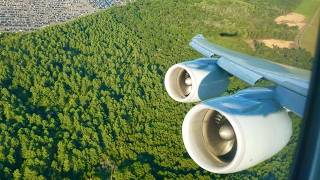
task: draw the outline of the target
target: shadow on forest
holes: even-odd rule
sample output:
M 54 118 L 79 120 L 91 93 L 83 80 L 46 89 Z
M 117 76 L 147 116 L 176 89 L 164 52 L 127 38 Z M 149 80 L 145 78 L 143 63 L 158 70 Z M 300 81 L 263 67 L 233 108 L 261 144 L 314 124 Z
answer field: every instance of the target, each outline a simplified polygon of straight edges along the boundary
M 115 99 L 115 100 L 119 102 L 122 98 L 123 100 L 124 95 L 117 93 L 115 90 L 108 86 L 104 84 L 102 84 L 100 88 L 100 90 L 106 91 L 110 92 L 111 97 Z
M 63 48 L 63 50 L 70 52 L 72 56 L 75 56 L 81 54 L 81 51 L 80 50 L 76 48 L 70 47 L 69 43 L 67 46 L 66 44 Z
M 176 169 L 173 167 L 164 167 L 160 165 L 155 162 L 155 156 L 146 152 L 145 152 L 138 154 L 137 159 L 137 160 L 128 159 L 122 162 L 118 167 L 119 170 L 121 171 L 132 165 L 136 162 L 140 162 L 142 164 L 146 163 L 150 165 L 152 175 L 158 179 L 161 179 L 162 175 L 159 174 L 159 171 L 166 172 L 168 172 L 176 174 L 182 174 L 186 175 L 192 173 L 190 174 L 195 174 L 200 168 L 199 169 L 191 170 L 186 169 L 182 170 L 180 169 Z

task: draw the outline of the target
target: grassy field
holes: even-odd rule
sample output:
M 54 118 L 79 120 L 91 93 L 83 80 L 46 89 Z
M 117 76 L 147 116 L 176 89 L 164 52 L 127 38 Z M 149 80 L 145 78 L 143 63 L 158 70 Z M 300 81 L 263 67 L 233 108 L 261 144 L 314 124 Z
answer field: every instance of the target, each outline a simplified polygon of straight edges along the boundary
M 298 13 L 300 13 L 306 16 L 308 20 L 311 20 L 317 10 L 320 6 L 320 0 L 302 0 L 298 7 L 297 7 L 295 11 Z
M 316 40 L 317 35 L 319 31 L 320 8 L 320 0 L 303 0 L 300 4 L 295 11 L 302 14 L 306 16 L 308 23 L 308 24 L 304 30 L 302 35 L 300 41 L 301 46 L 306 49 L 314 55 L 315 54 Z
M 317 16 L 306 28 L 302 37 L 301 42 L 301 46 L 309 51 L 314 55 L 315 53 L 316 42 L 317 38 L 316 38 L 319 33 L 319 25 L 320 11 L 318 11 Z

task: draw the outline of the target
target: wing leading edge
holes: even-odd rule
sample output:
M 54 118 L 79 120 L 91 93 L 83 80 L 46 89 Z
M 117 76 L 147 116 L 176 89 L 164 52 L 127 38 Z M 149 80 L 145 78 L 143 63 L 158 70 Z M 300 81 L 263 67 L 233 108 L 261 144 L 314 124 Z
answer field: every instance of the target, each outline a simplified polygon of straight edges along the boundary
M 304 108 L 309 85 L 309 78 L 312 72 L 272 62 L 265 59 L 252 56 L 230 50 L 215 44 L 211 43 L 204 38 L 203 35 L 197 35 L 191 40 L 190 45 L 191 47 L 206 57 L 213 57 L 218 56 L 217 64 L 223 69 L 229 73 L 250 84 L 253 85 L 260 79 L 265 79 L 277 84 L 276 91 L 276 98 L 280 104 L 301 116 L 303 115 Z

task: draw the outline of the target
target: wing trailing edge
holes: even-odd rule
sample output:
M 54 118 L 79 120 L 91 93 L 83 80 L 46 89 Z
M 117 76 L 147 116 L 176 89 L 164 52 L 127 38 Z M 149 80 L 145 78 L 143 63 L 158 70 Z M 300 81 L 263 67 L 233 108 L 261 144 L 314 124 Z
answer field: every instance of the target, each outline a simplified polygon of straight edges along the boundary
M 215 44 L 211 43 L 201 35 L 197 35 L 191 40 L 190 45 L 191 47 L 203 55 L 207 57 L 218 57 L 218 65 L 223 69 L 229 73 L 252 85 L 258 80 L 263 78 L 270 81 L 275 83 L 278 85 L 288 89 L 298 94 L 306 97 L 308 92 L 309 83 L 310 71 L 300 69 L 293 67 L 272 62 L 265 59 L 252 56 L 237 52 L 220 46 Z
M 274 88 L 274 99 L 284 107 L 296 113 L 301 117 L 303 116 L 309 85 L 309 78 L 312 72 L 293 67 L 272 62 L 268 60 L 261 58 L 248 55 L 231 50 L 209 42 L 201 34 L 196 36 L 191 40 L 190 45 L 191 47 L 206 57 L 213 57 L 217 60 L 217 64 L 231 75 L 235 76 L 253 86 L 259 79 L 265 79 L 277 84 Z

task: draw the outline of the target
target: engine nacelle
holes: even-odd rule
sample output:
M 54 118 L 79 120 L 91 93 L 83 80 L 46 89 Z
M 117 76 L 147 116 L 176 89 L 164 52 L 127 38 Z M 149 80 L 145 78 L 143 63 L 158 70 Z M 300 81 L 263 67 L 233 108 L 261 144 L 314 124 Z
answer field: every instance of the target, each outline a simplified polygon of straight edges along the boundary
M 182 129 L 183 139 L 187 151 L 191 157 L 199 166 L 208 171 L 216 173 L 231 173 L 243 170 L 253 166 L 271 157 L 282 149 L 289 142 L 292 132 L 292 123 L 285 109 L 272 99 L 274 90 L 266 88 L 251 88 L 240 92 L 232 96 L 211 99 L 195 106 L 188 112 L 184 120 Z
M 182 63 L 176 64 L 169 68 L 165 76 L 165 87 L 170 97 L 177 101 L 182 102 L 194 102 L 211 98 L 218 96 L 226 90 L 229 83 L 228 73 L 223 70 L 216 64 L 216 60 L 211 58 L 202 58 L 191 61 L 187 61 Z

